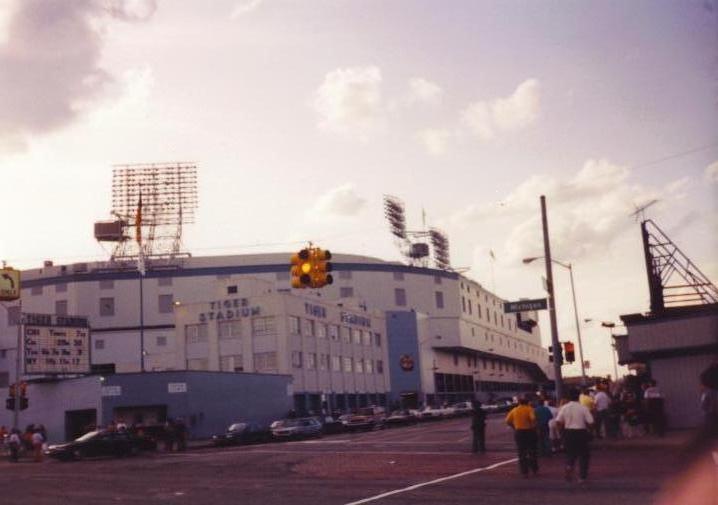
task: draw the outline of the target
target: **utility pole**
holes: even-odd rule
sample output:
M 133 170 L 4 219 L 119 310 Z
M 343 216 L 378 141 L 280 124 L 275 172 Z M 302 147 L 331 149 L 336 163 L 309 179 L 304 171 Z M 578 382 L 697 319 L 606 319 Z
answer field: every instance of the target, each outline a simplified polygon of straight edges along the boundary
M 582 386 L 587 386 L 587 377 L 585 371 L 584 359 L 582 345 L 582 340 L 581 336 L 579 318 L 577 310 L 576 296 L 574 283 L 572 263 L 568 263 L 568 269 L 570 274 L 570 278 L 573 301 L 577 336 L 579 347 L 579 355 L 581 363 L 581 375 L 582 377 L 581 382 Z
M 555 391 L 557 402 L 563 397 L 563 385 L 561 369 L 562 363 L 562 356 L 558 334 L 553 283 L 552 270 L 552 265 L 546 207 L 545 196 L 541 194 L 540 201 L 541 205 L 542 221 L 544 244 L 544 253 L 548 293 L 548 305 L 550 320 L 552 342 L 553 362 L 555 377 Z

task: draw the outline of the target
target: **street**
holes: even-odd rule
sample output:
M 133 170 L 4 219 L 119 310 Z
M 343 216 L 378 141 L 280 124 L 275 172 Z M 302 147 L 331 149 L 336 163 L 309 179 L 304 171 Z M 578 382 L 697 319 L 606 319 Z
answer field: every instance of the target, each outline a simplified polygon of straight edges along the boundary
M 559 505 L 564 503 L 613 505 L 649 503 L 663 482 L 675 471 L 674 456 L 679 446 L 676 441 L 647 439 L 617 442 L 597 442 L 594 446 L 591 475 L 588 483 L 580 485 L 563 481 L 563 456 L 541 459 L 539 477 L 524 480 L 518 474 L 511 431 L 503 425 L 502 415 L 490 418 L 487 429 L 488 452 L 482 456 L 470 453 L 471 438 L 468 418 L 426 423 L 416 426 L 363 433 L 333 435 L 318 439 L 229 448 L 197 448 L 181 453 L 159 453 L 134 458 L 88 460 L 72 463 L 60 463 L 49 459 L 39 465 L 28 460 L 15 464 L 3 461 L 0 468 L 6 482 L 3 504 L 48 504 L 66 503 L 75 505 L 103 503 L 139 504 L 158 503 L 197 504 L 360 504 L 365 503 L 388 504 L 533 504 L 538 501 Z

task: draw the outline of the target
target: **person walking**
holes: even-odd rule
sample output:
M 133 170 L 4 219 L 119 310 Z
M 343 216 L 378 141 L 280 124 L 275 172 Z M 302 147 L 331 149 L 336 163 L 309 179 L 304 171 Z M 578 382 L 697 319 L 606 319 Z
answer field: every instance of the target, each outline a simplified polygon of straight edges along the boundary
M 553 416 L 551 411 L 541 398 L 538 398 L 535 403 L 534 410 L 536 418 L 538 445 L 542 456 L 551 456 L 552 452 L 550 437 L 549 423 Z
M 22 444 L 22 439 L 20 435 L 20 431 L 17 429 L 15 427 L 7 438 L 7 442 L 9 449 L 11 462 L 18 462 L 20 449 Z
M 643 399 L 644 397 L 644 410 L 650 433 L 660 437 L 664 436 L 665 430 L 664 398 L 655 380 L 651 380 L 648 385 L 644 390 Z
M 597 387 L 598 390 L 594 397 L 595 409 L 595 430 L 596 438 L 603 438 L 602 429 L 605 425 L 605 430 L 607 437 L 610 430 L 607 425 L 610 404 L 611 402 L 610 398 L 605 391 L 605 386 L 600 383 Z
M 528 403 L 528 399 L 522 396 L 518 400 L 518 405 L 511 410 L 507 415 L 505 420 L 508 426 L 514 429 L 514 436 L 517 448 L 519 468 L 522 475 L 526 478 L 529 476 L 529 469 L 535 476 L 538 472 L 537 449 L 536 418 L 534 410 Z
M 45 440 L 39 427 L 34 430 L 31 438 L 33 450 L 34 458 L 34 462 L 42 462 L 43 458 L 43 445 Z
M 577 459 L 579 464 L 579 483 L 584 483 L 588 476 L 590 453 L 590 429 L 594 421 L 593 417 L 589 409 L 579 403 L 579 392 L 572 389 L 569 393 L 569 402 L 560 409 L 556 419 L 564 434 L 564 445 L 567 458 L 566 459 L 565 477 L 567 481 L 572 481 L 574 476 L 574 468 Z
M 472 403 L 473 410 L 472 413 L 472 420 L 471 427 L 473 435 L 472 448 L 472 452 L 475 453 L 479 452 L 484 453 L 485 451 L 485 437 L 486 415 L 481 406 L 481 402 L 477 400 Z

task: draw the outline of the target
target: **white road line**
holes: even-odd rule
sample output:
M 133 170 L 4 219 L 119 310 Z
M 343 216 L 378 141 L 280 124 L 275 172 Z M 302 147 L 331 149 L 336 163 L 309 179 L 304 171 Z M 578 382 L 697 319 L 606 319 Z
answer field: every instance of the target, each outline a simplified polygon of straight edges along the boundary
M 290 454 L 305 455 L 309 454 L 318 455 L 341 455 L 345 456 L 358 455 L 380 455 L 391 456 L 423 455 L 446 456 L 465 456 L 475 458 L 475 454 L 468 452 L 425 451 L 408 451 L 404 450 L 390 451 L 369 451 L 365 450 L 353 451 L 334 451 L 312 450 L 248 450 L 243 454 Z
M 485 467 L 478 468 L 445 477 L 407 487 L 391 491 L 345 504 L 346 505 L 358 505 L 378 500 L 383 498 L 435 484 L 477 473 L 490 470 L 508 464 L 516 462 L 518 458 L 513 458 Z

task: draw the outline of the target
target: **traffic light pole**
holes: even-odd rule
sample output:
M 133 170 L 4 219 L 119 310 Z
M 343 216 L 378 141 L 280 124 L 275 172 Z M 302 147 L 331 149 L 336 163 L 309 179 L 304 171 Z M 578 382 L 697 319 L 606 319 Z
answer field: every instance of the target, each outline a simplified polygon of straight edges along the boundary
M 544 242 L 544 253 L 548 293 L 548 305 L 550 320 L 553 357 L 554 357 L 553 364 L 555 376 L 555 393 L 557 402 L 563 398 L 563 385 L 561 369 L 562 364 L 561 347 L 558 334 L 552 272 L 552 265 L 546 207 L 545 196 L 541 194 L 540 201 L 541 205 L 543 236 Z

